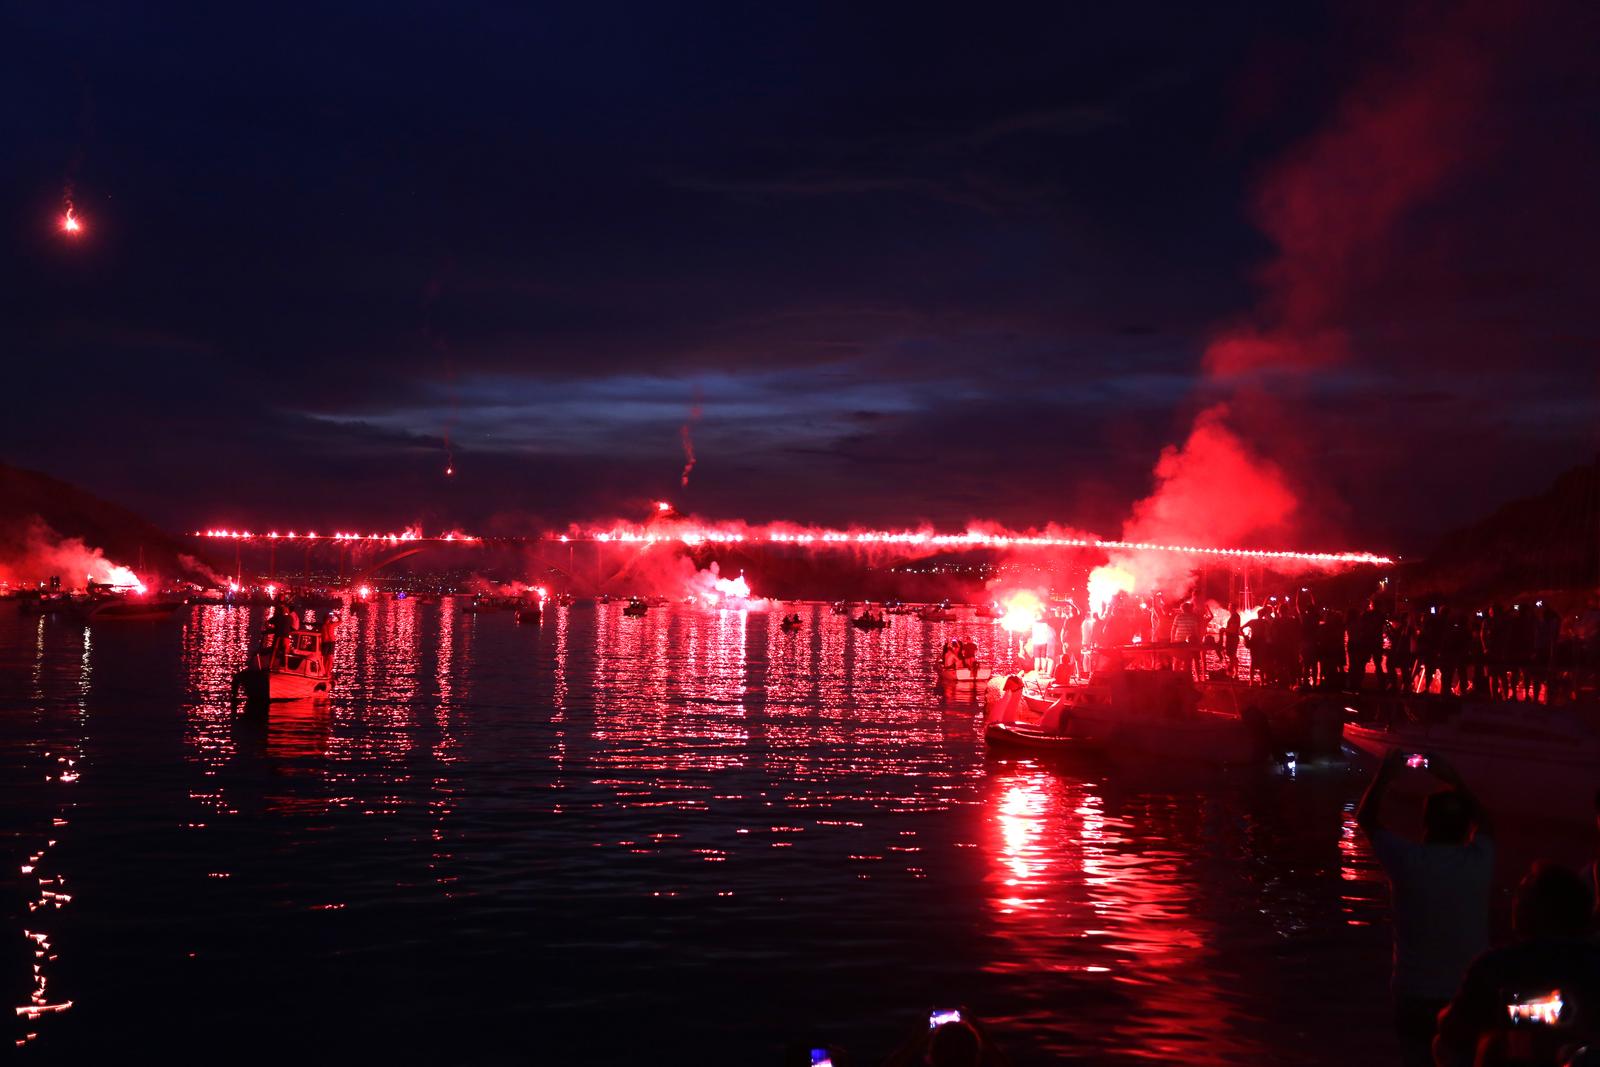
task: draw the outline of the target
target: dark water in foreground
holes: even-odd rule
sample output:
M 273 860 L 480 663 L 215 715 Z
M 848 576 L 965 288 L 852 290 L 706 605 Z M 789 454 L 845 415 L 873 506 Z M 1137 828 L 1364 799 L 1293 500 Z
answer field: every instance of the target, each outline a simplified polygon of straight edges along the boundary
M 402 601 L 353 615 L 337 654 L 343 689 L 326 709 L 275 710 L 267 725 L 232 720 L 226 688 L 261 613 L 196 607 L 177 624 L 86 627 L 0 611 L 0 823 L 11 884 L 0 966 L 11 1005 L 72 1005 L 17 1024 L 25 1059 L 306 1055 L 461 1062 L 778 1063 L 791 1050 L 829 1041 L 874 1064 L 938 1006 L 961 1004 L 993 1024 L 1016 1062 L 1388 1063 L 1386 892 L 1351 815 L 1363 779 L 1347 768 L 1203 775 L 1176 766 L 1056 768 L 986 756 L 971 704 L 949 707 L 931 684 L 931 648 L 958 629 L 997 645 L 988 623 L 931 625 L 901 618 L 884 634 L 859 633 L 815 607 L 802 634 L 780 633 L 775 615 L 658 610 L 629 620 L 615 607 L 553 611 L 538 628 Z

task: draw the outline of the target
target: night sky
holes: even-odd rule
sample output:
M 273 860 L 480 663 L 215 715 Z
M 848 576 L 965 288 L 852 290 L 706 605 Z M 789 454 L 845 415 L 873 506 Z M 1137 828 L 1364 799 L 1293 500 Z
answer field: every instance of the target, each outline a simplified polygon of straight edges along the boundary
M 914 5 L 370 5 L 335 11 L 226 5 L 165 19 L 134 5 L 11 5 L 3 26 L 5 293 L 0 339 L 8 383 L 0 458 L 69 479 L 178 528 L 223 524 L 382 527 L 410 522 L 502 532 L 636 511 L 657 496 L 709 517 L 848 523 L 1064 522 L 1115 536 L 1165 445 L 1182 445 L 1199 412 L 1213 410 L 1251 455 L 1280 466 L 1298 501 L 1293 534 L 1304 546 L 1408 550 L 1595 455 L 1600 414 L 1600 6 L 1576 2 L 1424 5 Z M 69 194 L 87 230 L 74 240 L 57 229 Z M 698 461 L 682 489 L 685 425 Z

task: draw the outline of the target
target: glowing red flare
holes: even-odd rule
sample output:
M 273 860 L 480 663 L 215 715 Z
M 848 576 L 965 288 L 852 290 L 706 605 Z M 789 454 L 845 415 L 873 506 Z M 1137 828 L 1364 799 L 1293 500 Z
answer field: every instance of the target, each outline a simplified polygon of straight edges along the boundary
M 1037 596 L 1030 591 L 1022 590 L 1012 596 L 1005 601 L 1006 612 L 999 622 L 1009 632 L 1020 634 L 1029 632 L 1042 617 L 1043 605 Z
M 724 596 L 748 598 L 753 594 L 742 573 L 739 577 L 732 579 L 726 579 L 720 578 L 716 580 L 714 588 Z
M 66 235 L 77 236 L 83 231 L 83 225 L 81 219 L 76 215 L 74 207 L 69 202 L 60 220 L 60 228 Z
M 1135 576 L 1122 567 L 1112 564 L 1097 567 L 1090 573 L 1087 584 L 1091 611 L 1102 614 L 1110 605 L 1117 592 L 1132 593 L 1135 587 Z

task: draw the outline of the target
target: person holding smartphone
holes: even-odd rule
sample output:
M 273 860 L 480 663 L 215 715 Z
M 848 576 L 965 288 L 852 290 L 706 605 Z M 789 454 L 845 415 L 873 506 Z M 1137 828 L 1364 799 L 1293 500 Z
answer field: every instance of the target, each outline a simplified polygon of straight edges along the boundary
M 1469 964 L 1489 946 L 1489 901 L 1495 851 L 1489 819 L 1452 766 L 1436 754 L 1408 753 L 1395 748 L 1389 752 L 1357 808 L 1357 823 L 1367 834 L 1391 885 L 1394 940 L 1392 982 L 1395 1028 L 1406 1067 L 1432 1065 L 1432 1043 L 1438 1014 L 1450 1000 Z M 1418 843 L 1382 826 L 1381 807 L 1390 783 L 1401 773 L 1430 773 L 1447 787 L 1430 795 L 1424 805 L 1424 840 Z
M 1600 947 L 1588 938 L 1593 898 L 1583 879 L 1569 868 L 1537 862 L 1519 884 L 1513 903 L 1513 922 L 1517 943 L 1483 953 L 1472 963 L 1457 992 L 1439 1019 L 1434 1061 L 1443 1067 L 1464 1067 L 1475 1064 L 1566 1063 L 1575 1051 L 1600 1039 Z

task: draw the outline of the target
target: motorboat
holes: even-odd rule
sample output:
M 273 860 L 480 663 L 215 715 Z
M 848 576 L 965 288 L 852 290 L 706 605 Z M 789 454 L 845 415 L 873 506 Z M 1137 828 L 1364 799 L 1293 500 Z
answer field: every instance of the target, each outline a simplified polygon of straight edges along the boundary
M 518 606 L 514 613 L 514 621 L 519 624 L 527 623 L 536 624 L 542 620 L 542 604 L 537 601 L 529 601 Z
M 924 608 L 917 613 L 920 620 L 924 622 L 945 622 L 954 621 L 957 617 L 955 613 L 949 609 L 947 605 L 931 605 Z
M 1447 760 L 1489 808 L 1566 819 L 1587 819 L 1592 814 L 1596 785 L 1600 780 L 1600 706 L 1593 701 L 1561 705 L 1410 694 L 1359 694 L 1346 696 L 1349 719 L 1343 726 L 1344 741 L 1360 752 L 1379 759 L 1395 747 L 1412 754 L 1435 754 Z
M 1112 752 L 1216 764 L 1247 763 L 1265 759 L 1274 744 L 1264 716 L 1205 707 L 1190 673 L 1154 666 L 1155 658 L 1138 659 L 1138 646 L 1131 647 L 1115 667 L 1097 670 L 1087 682 L 1059 685 L 1037 675 L 990 678 L 984 697 L 989 721 L 1030 726 L 1073 737 L 1082 745 Z
M 622 614 L 628 617 L 641 617 L 647 614 L 649 610 L 648 602 L 636 597 L 631 599 L 628 604 L 624 607 Z
M 850 625 L 863 630 L 879 630 L 887 628 L 889 624 L 889 619 L 864 614 L 850 619 Z
M 787 616 L 780 623 L 781 630 L 788 632 L 797 632 L 803 628 L 803 621 L 798 614 Z
M 146 622 L 170 620 L 187 604 L 181 597 L 147 594 L 142 588 L 116 588 L 97 584 L 90 581 L 87 597 L 73 602 L 74 611 L 87 622 Z
M 1307 693 L 1283 687 L 1248 683 L 1229 678 L 1213 678 L 1198 683 L 1199 706 L 1205 710 L 1235 715 L 1254 721 L 1264 720 L 1276 752 L 1296 752 L 1300 760 L 1322 757 L 1340 757 L 1345 710 L 1337 694 Z
M 331 663 L 326 661 L 322 651 L 321 631 L 300 629 L 276 639 L 253 654 L 251 665 L 235 674 L 233 682 L 235 697 L 242 693 L 248 704 L 305 699 L 328 699 L 333 682 Z
M 940 683 L 946 685 L 983 684 L 991 680 L 992 668 L 987 664 L 979 663 L 969 667 L 964 666 L 948 667 L 940 663 L 936 665 Z
M 992 619 L 1000 617 L 1000 612 L 993 604 L 986 604 L 984 605 L 978 605 L 974 610 L 974 614 L 975 618 Z
M 25 593 L 17 598 L 19 611 L 23 614 L 49 615 L 68 610 L 77 602 L 70 594 L 56 592 L 36 595 Z
M 852 612 L 852 607 L 849 601 L 836 601 L 831 608 L 831 614 L 838 616 L 849 616 Z
M 1036 727 L 1020 723 L 991 722 L 985 726 L 984 735 L 985 744 L 996 749 L 1024 751 L 1039 754 L 1064 754 L 1069 753 L 1084 754 L 1090 751 L 1081 739 L 1072 735 L 1047 732 Z
M 89 622 L 149 622 L 171 620 L 186 604 L 180 600 L 168 600 L 138 596 L 100 598 L 87 606 L 85 618 Z
M 514 611 L 519 607 L 520 601 L 516 598 L 479 595 L 462 608 L 463 614 L 480 614 L 504 611 Z

